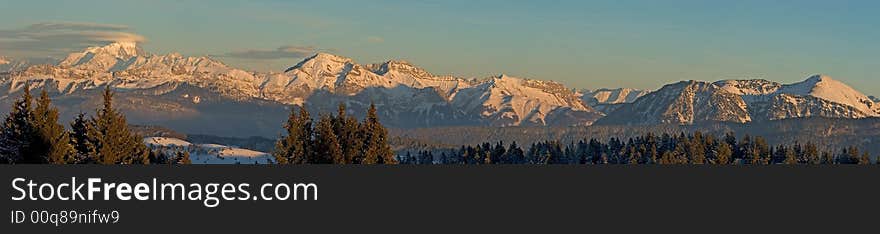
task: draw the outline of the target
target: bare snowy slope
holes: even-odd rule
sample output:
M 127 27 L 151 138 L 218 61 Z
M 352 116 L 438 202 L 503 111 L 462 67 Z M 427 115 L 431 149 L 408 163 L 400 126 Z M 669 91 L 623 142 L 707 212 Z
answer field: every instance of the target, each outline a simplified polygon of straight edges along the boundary
M 187 151 L 190 155 L 190 159 L 193 164 L 269 164 L 274 163 L 274 158 L 271 154 L 229 146 L 213 144 L 194 144 L 180 139 L 163 137 L 149 137 L 144 139 L 144 143 L 154 150 L 160 150 L 164 152 L 168 155 L 173 155 L 180 151 Z
M 594 105 L 607 104 L 615 104 L 630 103 L 634 102 L 639 98 L 651 92 L 649 91 L 636 89 L 624 88 L 619 88 L 617 89 L 599 89 L 594 91 L 586 90 L 581 91 L 583 94 L 582 99 L 588 104 L 592 106 Z

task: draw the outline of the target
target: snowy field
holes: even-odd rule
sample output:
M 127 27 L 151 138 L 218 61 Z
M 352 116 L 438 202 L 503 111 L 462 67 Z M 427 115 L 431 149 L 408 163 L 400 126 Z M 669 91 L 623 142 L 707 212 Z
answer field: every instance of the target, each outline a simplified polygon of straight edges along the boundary
M 144 138 L 144 142 L 151 148 L 155 150 L 163 150 L 166 154 L 171 155 L 178 151 L 184 150 L 190 152 L 190 158 L 193 164 L 269 164 L 274 163 L 274 158 L 268 153 L 256 151 L 229 146 L 213 144 L 194 144 L 180 139 L 163 137 L 150 137 Z

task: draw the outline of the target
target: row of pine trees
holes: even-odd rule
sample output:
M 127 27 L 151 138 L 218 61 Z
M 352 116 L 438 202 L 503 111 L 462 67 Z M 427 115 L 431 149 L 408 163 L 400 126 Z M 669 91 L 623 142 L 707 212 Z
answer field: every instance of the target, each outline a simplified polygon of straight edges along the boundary
M 355 117 L 347 115 L 345 105 L 340 103 L 337 115 L 322 114 L 315 123 L 307 109 L 301 107 L 292 110 L 285 125 L 286 134 L 277 141 L 273 154 L 278 164 L 397 164 L 395 153 L 388 143 L 388 131 L 379 121 L 375 105 L 371 105 L 363 122 L 359 122 Z
M 123 114 L 112 107 L 113 92 L 107 87 L 103 93 L 103 104 L 94 116 L 88 117 L 81 113 L 70 123 L 70 131 L 59 123 L 59 110 L 52 106 L 46 90 L 42 90 L 38 98 L 34 99 L 30 91 L 30 84 L 25 82 L 22 97 L 15 101 L 11 110 L 0 128 L 0 163 L 7 164 L 147 164 L 151 163 L 168 164 L 188 164 L 190 161 L 188 152 L 179 152 L 169 155 L 161 151 L 152 151 L 144 143 L 141 137 L 131 131 Z
M 421 151 L 416 154 L 408 153 L 401 158 L 401 164 L 660 164 L 664 165 L 679 164 L 700 164 L 731 165 L 735 164 L 762 165 L 785 164 L 792 165 L 801 164 L 806 165 L 839 164 L 871 164 L 870 155 L 866 152 L 860 153 L 857 147 L 849 147 L 841 150 L 837 154 L 830 151 L 821 151 L 817 145 L 812 143 L 770 146 L 764 138 L 747 136 L 739 139 L 731 132 L 719 138 L 696 132 L 690 135 L 681 134 L 677 136 L 666 134 L 660 136 L 649 134 L 623 141 L 614 137 L 605 143 L 595 139 L 583 140 L 576 143 L 564 144 L 557 141 L 547 141 L 532 144 L 526 152 L 514 142 L 508 146 L 500 142 L 495 144 L 485 143 L 474 146 L 464 146 L 451 152 L 441 152 Z

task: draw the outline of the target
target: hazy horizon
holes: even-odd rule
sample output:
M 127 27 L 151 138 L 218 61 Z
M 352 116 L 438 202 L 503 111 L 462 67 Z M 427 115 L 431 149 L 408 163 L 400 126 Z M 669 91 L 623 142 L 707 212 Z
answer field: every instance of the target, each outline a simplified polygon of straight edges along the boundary
M 873 27 L 880 21 L 873 12 L 880 4 L 872 1 L 748 1 L 726 2 L 689 1 L 561 1 L 550 3 L 539 1 L 440 1 L 434 2 L 378 1 L 367 4 L 357 1 L 298 2 L 294 1 L 149 1 L 84 1 L 47 3 L 3 0 L 6 11 L 0 15 L 0 55 L 16 58 L 44 58 L 115 41 L 138 41 L 151 53 L 179 52 L 185 55 L 210 55 L 236 67 L 261 71 L 279 71 L 317 52 L 327 52 L 351 58 L 363 64 L 392 60 L 407 60 L 433 73 L 477 78 L 503 74 L 527 78 L 559 81 L 573 88 L 624 88 L 656 89 L 665 84 L 683 80 L 714 80 L 745 78 L 760 78 L 786 83 L 801 81 L 814 74 L 827 74 L 869 95 L 880 95 L 880 89 L 873 74 L 880 50 L 875 44 L 880 35 Z

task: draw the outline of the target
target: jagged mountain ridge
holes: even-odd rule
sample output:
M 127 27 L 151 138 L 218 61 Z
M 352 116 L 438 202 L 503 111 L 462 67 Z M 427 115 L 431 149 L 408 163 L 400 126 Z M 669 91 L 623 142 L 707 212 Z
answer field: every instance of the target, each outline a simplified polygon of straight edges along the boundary
M 623 124 L 659 124 L 666 123 L 691 124 L 706 121 L 744 122 L 816 116 L 838 118 L 861 118 L 879 116 L 880 106 L 869 97 L 827 76 L 814 76 L 803 82 L 785 85 L 765 80 L 728 80 L 711 83 L 695 81 L 672 84 L 654 92 L 629 89 L 606 89 L 576 92 L 557 82 L 525 79 L 503 75 L 480 79 L 467 79 L 449 76 L 438 76 L 403 60 L 361 65 L 349 58 L 320 52 L 281 72 L 273 73 L 250 72 L 232 67 L 209 57 L 186 57 L 176 53 L 156 55 L 145 52 L 136 43 L 114 43 L 103 47 L 91 47 L 68 56 L 55 65 L 22 66 L 0 74 L 0 105 L 0 110 L 5 110 L 27 80 L 36 88 L 47 88 L 67 118 L 80 111 L 91 112 L 98 102 L 96 93 L 106 86 L 113 87 L 118 93 L 119 107 L 138 124 L 161 124 L 188 132 L 221 135 L 248 135 L 274 136 L 291 105 L 303 105 L 315 112 L 334 113 L 338 103 L 348 104 L 352 114 L 364 113 L 371 102 L 380 107 L 380 117 L 391 126 L 404 128 L 446 126 L 563 126 L 588 125 L 608 114 L 603 122 Z M 214 129 L 210 126 L 228 126 L 223 129 Z
M 625 104 L 634 102 L 639 98 L 650 93 L 650 91 L 644 90 L 626 88 L 608 89 L 602 88 L 604 89 L 598 89 L 594 91 L 584 89 L 580 91 L 582 100 L 588 105 L 596 110 L 604 113 L 608 113 L 612 112 Z
M 156 55 L 145 52 L 136 43 L 114 43 L 103 47 L 89 47 L 81 52 L 73 53 L 55 65 L 36 65 L 1 75 L 4 103 L 19 93 L 25 82 L 31 82 L 33 88 L 47 88 L 54 97 L 61 98 L 67 109 L 82 110 L 91 99 L 84 96 L 108 85 L 118 91 L 123 101 L 149 103 L 154 99 L 176 113 L 164 113 L 150 104 L 140 110 L 137 105 L 131 105 L 127 112 L 167 116 L 190 114 L 193 119 L 207 114 L 199 106 L 208 95 L 218 103 L 237 103 L 276 102 L 273 106 L 302 105 L 316 112 L 335 113 L 337 103 L 347 103 L 356 114 L 373 103 L 380 107 L 380 115 L 389 125 L 399 127 L 426 127 L 451 125 L 530 126 L 559 125 L 588 125 L 603 115 L 581 102 L 579 96 L 558 83 L 503 76 L 480 79 L 467 79 L 448 76 L 436 76 L 405 61 L 391 61 L 375 64 L 361 65 L 348 58 L 320 52 L 280 73 L 265 73 L 251 72 L 231 67 L 209 57 L 186 57 L 176 53 Z M 275 108 L 270 115 L 288 110 Z M 136 119 L 148 119 L 153 116 L 132 116 Z M 181 92 L 193 89 L 198 94 Z
M 880 116 L 880 109 L 877 104 L 865 95 L 848 86 L 825 75 L 814 75 L 804 81 L 792 84 L 782 84 L 762 79 L 740 80 L 725 80 L 712 83 L 697 81 L 684 82 L 667 86 L 636 101 L 608 114 L 608 118 L 598 121 L 604 124 L 648 125 L 653 124 L 691 124 L 702 121 L 714 121 L 744 123 L 748 122 L 810 117 L 843 118 L 864 118 Z M 699 86 L 688 88 L 681 88 L 684 83 L 689 83 L 685 86 Z
M 607 124 L 642 124 L 646 125 L 663 124 L 683 124 L 687 125 L 702 122 L 709 122 L 713 121 L 745 123 L 751 121 L 745 102 L 740 96 L 723 90 L 719 87 L 711 83 L 698 81 L 683 81 L 678 83 L 667 85 L 657 91 L 648 94 L 640 98 L 636 102 L 624 105 L 610 113 L 606 118 L 601 119 L 598 123 Z
M 581 90 L 583 100 L 589 105 L 614 104 L 630 103 L 634 102 L 639 98 L 651 92 L 646 90 L 625 88 L 609 89 L 604 88 L 591 91 L 592 90 Z

